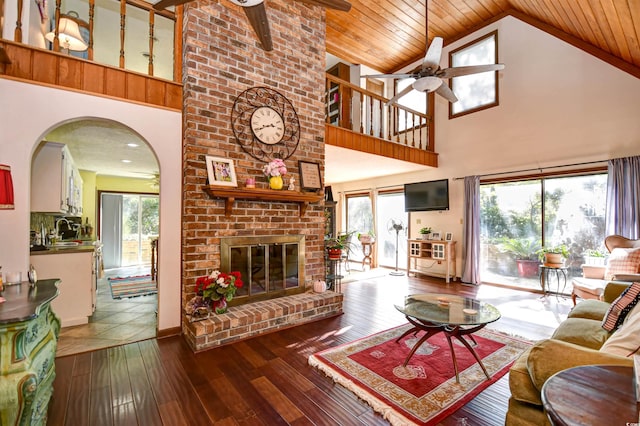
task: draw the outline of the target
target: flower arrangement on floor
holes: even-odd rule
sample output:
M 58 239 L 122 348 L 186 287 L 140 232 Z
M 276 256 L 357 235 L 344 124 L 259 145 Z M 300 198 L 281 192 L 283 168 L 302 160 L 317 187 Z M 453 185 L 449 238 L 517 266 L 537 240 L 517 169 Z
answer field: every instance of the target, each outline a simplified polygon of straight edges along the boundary
M 208 316 L 210 309 L 217 314 L 222 314 L 227 312 L 227 302 L 231 301 L 235 295 L 237 289 L 243 287 L 243 283 L 240 272 L 236 271 L 226 273 L 215 270 L 209 275 L 198 277 L 196 281 L 196 286 L 195 290 L 197 295 L 188 302 L 186 308 L 186 313 L 193 320 L 204 319 Z
M 283 183 L 282 175 L 283 176 L 287 174 L 287 169 L 285 164 L 282 159 L 274 159 L 263 167 L 263 172 L 269 181 L 269 184 L 272 189 L 282 189 Z

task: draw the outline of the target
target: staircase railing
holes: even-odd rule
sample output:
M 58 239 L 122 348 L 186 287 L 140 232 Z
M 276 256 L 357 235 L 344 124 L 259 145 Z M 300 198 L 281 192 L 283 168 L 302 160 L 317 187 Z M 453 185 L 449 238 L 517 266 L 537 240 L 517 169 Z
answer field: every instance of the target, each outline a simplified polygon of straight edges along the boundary
M 364 134 L 400 144 L 429 151 L 434 151 L 432 142 L 433 133 L 432 118 L 428 115 L 398 104 L 386 105 L 388 99 L 332 75 L 326 73 L 326 109 L 325 113 L 326 123 L 348 129 L 354 132 Z

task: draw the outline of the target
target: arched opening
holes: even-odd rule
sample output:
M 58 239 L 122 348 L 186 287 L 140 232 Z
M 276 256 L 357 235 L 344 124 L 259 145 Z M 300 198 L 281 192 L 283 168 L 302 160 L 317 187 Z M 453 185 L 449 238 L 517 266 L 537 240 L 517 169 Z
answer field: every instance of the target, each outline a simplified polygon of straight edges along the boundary
M 159 187 L 160 175 L 159 162 L 152 148 L 139 134 L 117 121 L 94 118 L 80 118 L 59 123 L 48 130 L 34 151 L 31 165 L 32 169 L 30 226 L 32 238 L 31 259 L 42 278 L 67 277 L 62 279 L 60 294 L 51 305 L 63 322 L 56 355 L 65 355 L 142 340 L 157 336 L 158 288 L 156 283 L 160 216 Z M 110 254 L 106 263 L 104 253 Z

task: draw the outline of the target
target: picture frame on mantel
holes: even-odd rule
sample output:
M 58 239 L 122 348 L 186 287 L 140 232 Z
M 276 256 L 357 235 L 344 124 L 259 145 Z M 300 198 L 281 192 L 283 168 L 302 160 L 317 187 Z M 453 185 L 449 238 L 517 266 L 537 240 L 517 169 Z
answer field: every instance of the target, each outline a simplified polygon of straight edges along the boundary
M 221 157 L 205 156 L 209 185 L 237 187 L 237 180 L 233 160 Z
M 322 183 L 320 171 L 320 164 L 316 162 L 303 161 L 299 161 L 299 168 L 301 185 L 301 189 L 305 191 L 319 191 L 323 188 Z

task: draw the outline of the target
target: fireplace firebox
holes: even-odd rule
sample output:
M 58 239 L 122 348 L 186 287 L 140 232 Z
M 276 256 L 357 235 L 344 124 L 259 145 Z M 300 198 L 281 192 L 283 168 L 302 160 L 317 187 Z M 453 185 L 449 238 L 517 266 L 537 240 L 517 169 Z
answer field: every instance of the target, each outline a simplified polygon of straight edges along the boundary
M 228 305 L 233 306 L 305 292 L 305 275 L 304 271 L 305 247 L 305 235 L 279 235 L 275 236 L 228 237 L 221 238 L 221 271 L 237 271 L 241 273 L 244 286 L 238 289 L 233 299 Z

